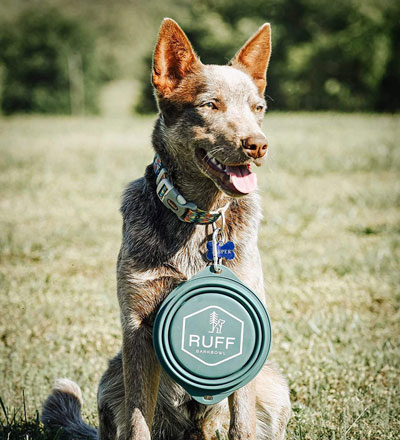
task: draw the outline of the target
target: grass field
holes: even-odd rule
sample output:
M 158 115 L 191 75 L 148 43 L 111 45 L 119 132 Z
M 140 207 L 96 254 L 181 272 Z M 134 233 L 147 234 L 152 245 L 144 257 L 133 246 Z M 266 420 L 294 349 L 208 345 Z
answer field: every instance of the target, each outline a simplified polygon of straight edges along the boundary
M 287 439 L 372 439 L 400 439 L 399 339 L 400 267 L 400 145 L 400 116 L 317 114 L 272 114 L 266 117 L 265 128 L 271 145 L 268 163 L 258 172 L 264 215 L 259 242 L 267 285 L 266 289 L 274 336 L 271 356 L 289 379 L 293 411 Z M 151 161 L 150 133 L 154 118 L 130 119 L 16 117 L 0 120 L 0 396 L 6 407 L 1 410 L 0 439 L 44 439 L 35 417 L 55 378 L 67 376 L 80 384 L 85 395 L 84 415 L 93 424 L 97 424 L 95 399 L 98 382 L 108 359 L 119 349 L 121 338 L 115 279 L 115 265 L 121 237 L 120 194 L 129 181 L 142 175 L 144 166 Z

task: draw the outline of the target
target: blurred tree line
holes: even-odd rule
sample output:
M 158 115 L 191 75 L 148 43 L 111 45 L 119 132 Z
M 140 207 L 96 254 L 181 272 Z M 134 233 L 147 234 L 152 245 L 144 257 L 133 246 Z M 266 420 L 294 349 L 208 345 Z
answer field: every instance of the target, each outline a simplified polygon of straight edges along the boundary
M 267 99 L 270 109 L 297 110 L 399 111 L 400 101 L 397 96 L 400 85 L 400 2 L 389 0 L 228 0 L 203 0 L 196 2 L 189 0 L 148 0 L 144 3 L 140 0 L 88 0 L 84 2 L 77 0 L 39 0 L 27 3 L 20 0 L 5 0 L 10 9 L 24 5 L 20 12 L 4 23 L 0 23 L 0 103 L 3 113 L 26 112 L 68 113 L 89 113 L 98 111 L 98 98 L 101 87 L 109 80 L 127 77 L 140 80 L 140 94 L 134 107 L 137 112 L 145 113 L 156 110 L 150 81 L 151 53 L 162 16 L 167 15 L 177 20 L 189 37 L 203 62 L 221 64 L 228 61 L 257 28 L 267 20 L 272 24 L 273 50 L 268 75 Z M 142 67 L 137 60 L 143 57 Z
M 268 74 L 267 100 L 271 109 L 296 110 L 388 111 L 400 110 L 400 100 L 397 92 L 400 88 L 400 2 L 385 0 L 379 1 L 357 0 L 205 0 L 194 4 L 189 8 L 184 8 L 186 2 L 182 2 L 183 9 L 187 11 L 180 22 L 203 62 L 220 64 L 228 61 L 257 28 L 265 21 L 271 22 L 273 49 Z M 136 106 L 137 112 L 147 112 L 155 109 L 148 73 L 143 76 L 141 96 Z M 151 52 L 146 59 L 149 71 L 151 65 Z

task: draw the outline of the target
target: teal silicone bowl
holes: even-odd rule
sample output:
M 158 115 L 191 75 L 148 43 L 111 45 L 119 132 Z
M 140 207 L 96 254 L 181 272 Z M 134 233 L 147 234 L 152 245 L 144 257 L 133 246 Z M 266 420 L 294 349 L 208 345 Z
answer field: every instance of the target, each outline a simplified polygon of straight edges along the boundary
M 200 272 L 193 278 L 174 289 L 163 303 L 156 317 L 153 332 L 153 344 L 158 359 L 166 373 L 185 389 L 197 401 L 204 404 L 213 404 L 219 402 L 237 389 L 245 385 L 257 375 L 266 361 L 271 345 L 271 325 L 267 310 L 256 294 L 237 278 L 233 272 L 224 266 L 219 266 L 221 273 L 215 273 L 211 265 Z

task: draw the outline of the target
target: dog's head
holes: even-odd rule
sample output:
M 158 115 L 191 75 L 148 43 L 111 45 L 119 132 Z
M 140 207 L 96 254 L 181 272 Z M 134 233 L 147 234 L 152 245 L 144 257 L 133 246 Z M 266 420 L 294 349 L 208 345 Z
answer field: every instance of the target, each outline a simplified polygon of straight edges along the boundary
M 154 54 L 152 78 L 162 118 L 163 130 L 163 137 L 175 159 L 179 162 L 193 175 L 197 173 L 207 177 L 221 190 L 230 196 L 237 197 L 250 193 L 256 188 L 256 175 L 250 171 L 250 164 L 261 165 L 268 147 L 267 139 L 260 128 L 266 106 L 264 95 L 266 84 L 266 72 L 271 52 L 270 25 L 265 23 L 246 43 L 227 66 L 203 65 L 195 53 L 189 41 L 177 23 L 170 19 L 164 19 L 160 31 Z

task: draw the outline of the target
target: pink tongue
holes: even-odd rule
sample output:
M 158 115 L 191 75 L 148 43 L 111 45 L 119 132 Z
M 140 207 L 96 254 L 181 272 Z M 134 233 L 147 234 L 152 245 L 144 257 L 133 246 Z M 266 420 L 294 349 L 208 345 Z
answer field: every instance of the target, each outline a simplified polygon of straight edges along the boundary
M 242 193 L 247 194 L 253 191 L 257 188 L 257 178 L 256 174 L 252 173 L 247 166 L 227 166 L 227 171 L 230 176 L 232 184 L 237 191 Z

